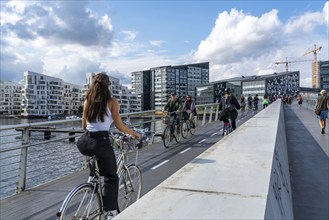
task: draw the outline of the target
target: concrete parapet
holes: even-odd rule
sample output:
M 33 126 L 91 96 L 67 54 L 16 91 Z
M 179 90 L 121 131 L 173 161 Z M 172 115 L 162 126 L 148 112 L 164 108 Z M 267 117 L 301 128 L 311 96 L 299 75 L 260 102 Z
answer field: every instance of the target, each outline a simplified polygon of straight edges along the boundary
M 179 170 L 117 216 L 114 219 L 292 219 L 293 215 L 289 172 L 283 109 L 280 100 L 267 107 L 234 131 Z

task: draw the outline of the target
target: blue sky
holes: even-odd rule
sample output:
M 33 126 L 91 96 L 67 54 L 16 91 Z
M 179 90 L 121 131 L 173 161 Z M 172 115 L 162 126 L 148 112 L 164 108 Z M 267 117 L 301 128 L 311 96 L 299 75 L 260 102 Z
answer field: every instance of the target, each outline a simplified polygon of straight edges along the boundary
M 1 79 L 19 82 L 23 77 L 23 72 L 28 70 L 54 76 L 75 84 L 83 84 L 85 80 L 85 73 L 104 71 L 120 79 L 123 84 L 129 85 L 131 72 L 158 66 L 200 62 L 210 62 L 210 81 L 245 75 L 259 75 L 285 71 L 284 65 L 275 65 L 275 61 L 284 61 L 288 56 L 288 61 L 305 60 L 312 60 L 314 55 L 301 56 L 315 45 L 323 47 L 318 54 L 318 60 L 328 60 L 328 1 L 226 1 L 149 1 L 1 1 Z M 301 86 L 311 87 L 311 61 L 289 64 L 289 71 L 301 71 Z

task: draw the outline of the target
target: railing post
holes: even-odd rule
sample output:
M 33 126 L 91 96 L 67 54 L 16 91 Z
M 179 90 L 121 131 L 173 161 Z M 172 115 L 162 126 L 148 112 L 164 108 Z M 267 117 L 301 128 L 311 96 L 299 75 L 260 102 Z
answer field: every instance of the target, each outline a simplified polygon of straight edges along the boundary
M 154 110 L 152 117 L 153 129 L 154 133 L 156 128 L 155 117 L 155 111 Z
M 202 126 L 204 126 L 205 125 L 206 117 L 207 106 L 205 104 L 204 109 L 203 115 Z
M 219 120 L 218 119 L 219 105 L 217 104 L 216 111 L 215 115 L 216 113 L 215 117 L 215 121 Z
M 19 193 L 25 190 L 26 182 L 27 164 L 27 158 L 28 148 L 23 146 L 26 145 L 29 143 L 29 128 L 25 128 L 22 130 L 23 134 L 23 139 L 22 143 L 23 147 L 21 149 L 20 160 L 19 165 L 18 176 L 18 180 L 16 188 L 16 193 Z
M 211 107 L 209 117 L 209 122 L 207 123 L 211 123 L 212 119 L 213 107 L 212 105 Z

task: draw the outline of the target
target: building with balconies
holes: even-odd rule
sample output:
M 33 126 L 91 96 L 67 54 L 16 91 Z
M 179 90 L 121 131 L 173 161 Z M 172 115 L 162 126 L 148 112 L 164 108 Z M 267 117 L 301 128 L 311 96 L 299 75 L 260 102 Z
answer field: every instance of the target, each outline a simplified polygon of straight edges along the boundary
M 23 86 L 21 84 L 15 83 L 10 81 L 0 80 L 0 115 L 19 115 L 21 112 L 21 103 L 22 97 L 21 90 Z
M 78 114 L 78 107 L 83 105 L 82 98 L 82 86 L 69 83 L 65 82 L 61 79 L 30 71 L 26 71 L 24 74 L 24 86 L 22 89 L 22 117 L 47 117 L 51 115 L 65 115 Z
M 141 111 L 140 106 L 140 99 L 138 99 L 137 95 L 132 92 L 129 88 L 121 84 L 119 79 L 112 76 L 109 76 L 109 81 L 110 79 L 111 84 L 109 88 L 113 96 L 116 97 L 119 103 L 120 107 L 120 113 L 124 113 L 135 112 Z M 92 79 L 95 74 L 96 73 L 87 73 L 86 76 L 86 83 L 83 90 L 84 91 L 83 98 L 85 97 L 86 91 L 87 93 L 89 87 L 92 82 Z
M 182 65 L 172 66 L 163 66 L 151 68 L 150 70 L 138 71 L 132 73 L 132 88 L 137 95 L 141 98 L 141 108 L 144 110 L 149 110 L 153 109 L 157 110 L 161 110 L 166 103 L 170 96 L 170 92 L 176 92 L 177 96 L 182 99 L 188 94 L 192 96 L 192 98 L 195 97 L 195 90 L 196 86 L 204 84 L 209 83 L 209 61 L 204 63 L 198 63 Z

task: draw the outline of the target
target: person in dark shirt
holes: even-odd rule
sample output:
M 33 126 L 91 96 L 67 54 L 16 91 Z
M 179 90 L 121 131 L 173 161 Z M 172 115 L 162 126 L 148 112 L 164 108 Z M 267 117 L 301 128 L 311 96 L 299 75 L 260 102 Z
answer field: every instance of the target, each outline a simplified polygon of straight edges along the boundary
M 224 93 L 225 94 L 223 98 L 221 100 L 219 104 L 219 108 L 221 111 L 225 111 L 226 108 L 228 113 L 226 118 L 223 119 L 224 124 L 229 122 L 228 118 L 231 120 L 232 129 L 235 130 L 236 128 L 236 121 L 238 114 L 238 110 L 240 109 L 240 105 L 236 98 L 232 93 L 230 88 L 225 88 Z
M 177 97 L 176 92 L 172 92 L 171 94 L 171 98 L 168 101 L 164 107 L 164 111 L 168 111 L 169 114 L 175 118 L 173 119 L 177 121 L 176 122 L 179 126 L 180 120 L 179 122 L 179 117 L 177 117 L 181 110 L 182 106 L 180 99 Z
M 329 102 L 329 98 L 327 95 L 326 90 L 321 90 L 320 92 L 320 96 L 317 98 L 315 106 L 315 109 L 320 109 L 321 111 L 319 115 L 317 115 L 317 117 L 319 120 L 319 122 L 321 130 L 321 134 L 324 134 L 325 132 L 326 124 L 326 120 L 328 117 Z

